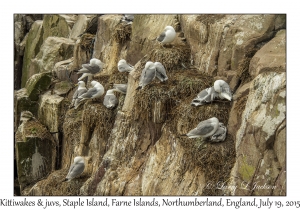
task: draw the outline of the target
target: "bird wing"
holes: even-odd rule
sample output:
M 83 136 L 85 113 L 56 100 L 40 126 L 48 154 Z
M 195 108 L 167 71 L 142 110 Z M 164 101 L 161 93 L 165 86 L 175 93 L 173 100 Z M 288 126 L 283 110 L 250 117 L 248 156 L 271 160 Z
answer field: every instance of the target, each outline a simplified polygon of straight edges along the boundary
M 66 177 L 67 179 L 71 179 L 79 175 L 83 172 L 84 168 L 84 163 L 75 163 L 71 165 L 68 173 Z
M 96 87 L 94 87 L 90 89 L 85 93 L 78 97 L 81 98 L 90 98 L 98 92 Z
M 166 74 L 166 71 L 164 67 L 161 63 L 155 63 L 156 71 L 156 77 L 161 81 L 166 81 L 168 78 Z
M 157 41 L 162 42 L 166 36 L 166 33 L 164 32 L 162 32 L 157 39 Z
M 151 82 L 155 77 L 156 76 L 156 72 L 155 68 L 147 68 L 149 69 L 144 68 L 144 70 L 142 72 L 140 82 L 140 86 L 145 86 Z
M 129 85 L 125 84 L 114 84 L 113 87 L 119 91 L 123 93 L 126 93 L 127 91 L 127 86 Z
M 85 64 L 81 65 L 86 69 L 87 69 L 87 72 L 84 73 L 90 73 L 95 74 L 99 72 L 100 71 L 100 67 L 98 65 L 94 65 Z
M 111 108 L 115 107 L 118 103 L 118 100 L 115 95 L 105 95 L 105 97 L 103 103 L 107 108 Z

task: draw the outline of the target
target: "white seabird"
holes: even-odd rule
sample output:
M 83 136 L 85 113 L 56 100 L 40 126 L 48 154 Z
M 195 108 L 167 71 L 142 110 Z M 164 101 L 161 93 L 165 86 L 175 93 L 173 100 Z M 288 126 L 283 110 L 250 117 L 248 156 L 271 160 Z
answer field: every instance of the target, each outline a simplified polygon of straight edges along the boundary
M 113 84 L 113 86 L 115 90 L 115 91 L 120 92 L 124 94 L 128 93 L 127 92 L 127 90 L 128 84 Z
M 209 87 L 211 88 L 207 88 L 203 90 L 198 94 L 196 98 L 194 98 L 191 104 L 191 105 L 196 106 L 203 105 L 203 104 L 212 102 L 215 98 L 217 98 L 219 94 L 214 90 L 214 87 Z
M 224 141 L 226 137 L 227 129 L 224 125 L 224 124 L 220 122 L 219 125 L 219 126 L 217 130 L 211 137 L 209 141 L 213 142 L 217 142 Z
M 126 60 L 122 59 L 118 62 L 118 70 L 121 72 L 131 72 L 134 68 L 134 67 L 126 62 Z
M 35 119 L 35 118 L 31 112 L 29 111 L 22 111 L 20 115 L 20 122 L 23 122 L 21 123 L 29 121 L 33 119 Z
M 152 81 L 155 79 L 156 73 L 156 69 L 154 63 L 150 61 L 148 61 L 145 66 L 145 67 L 142 72 L 140 78 L 140 80 L 139 85 L 137 89 L 143 88 L 142 89 Z
M 225 98 L 230 101 L 231 101 L 232 97 L 232 95 L 229 85 L 223 80 L 216 80 L 214 83 L 214 87 L 215 91 L 219 93 L 219 98 L 223 99 Z
M 79 81 L 77 85 L 78 85 L 78 87 L 76 91 L 74 92 L 72 101 L 70 107 L 71 109 L 74 105 L 76 110 L 79 105 L 79 100 L 80 102 L 79 96 L 80 96 L 85 93 L 87 92 L 87 88 L 85 86 L 85 82 L 81 81 Z
M 116 89 L 111 89 L 107 91 L 105 96 L 104 99 L 103 103 L 105 107 L 109 108 L 107 109 L 112 109 L 118 105 L 118 100 L 116 96 L 114 94 L 114 90 Z
M 69 181 L 76 177 L 78 177 L 84 170 L 85 166 L 84 162 L 84 158 L 79 156 L 78 156 L 74 158 L 74 162 L 70 167 L 69 171 L 64 181 Z
M 163 44 L 167 44 L 173 42 L 176 36 L 176 34 L 175 29 L 171 26 L 166 26 L 164 30 L 159 36 L 156 40 Z
M 82 69 L 79 70 L 77 74 L 79 74 L 83 73 L 83 75 L 78 79 L 79 81 L 88 76 L 91 76 L 102 71 L 103 67 L 104 67 L 104 63 L 99 60 L 100 59 L 92 58 L 89 64 L 82 64 Z
M 197 125 L 197 127 L 188 132 L 186 135 L 187 136 L 190 138 L 195 138 L 202 137 L 204 138 L 212 136 L 215 133 L 219 126 L 219 121 L 216 117 L 212 117 L 212 118 L 202 121 Z
M 103 95 L 105 91 L 104 92 L 104 88 L 99 82 L 95 81 L 92 81 L 91 84 L 93 87 L 89 89 L 88 90 L 88 91 L 80 96 L 79 97 L 80 101 L 78 102 L 82 102 L 83 100 L 90 99 L 94 99 L 99 98 Z
M 159 62 L 155 62 L 154 64 L 156 69 L 156 77 L 162 82 L 166 81 L 167 79 L 168 81 L 168 76 L 166 75 L 166 71 L 163 65 Z

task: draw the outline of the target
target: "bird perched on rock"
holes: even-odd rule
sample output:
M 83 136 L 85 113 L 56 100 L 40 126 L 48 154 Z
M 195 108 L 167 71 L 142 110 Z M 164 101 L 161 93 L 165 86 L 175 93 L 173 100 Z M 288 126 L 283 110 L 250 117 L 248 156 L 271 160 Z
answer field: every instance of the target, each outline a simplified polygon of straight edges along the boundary
M 209 141 L 213 142 L 217 142 L 224 141 L 226 137 L 227 129 L 224 125 L 223 123 L 219 122 L 219 126 L 215 133 L 213 134 L 209 140 Z
M 93 81 L 91 82 L 92 88 L 88 89 L 88 91 L 80 96 L 79 97 L 80 101 L 78 102 L 81 102 L 87 99 L 94 99 L 99 98 L 103 95 L 105 91 L 104 92 L 104 88 L 99 82 L 95 81 Z
M 163 32 L 161 33 L 157 39 L 157 41 L 159 41 L 162 45 L 164 44 L 168 44 L 174 41 L 175 37 L 176 37 L 176 33 L 174 28 L 171 26 L 166 26 Z
M 145 67 L 142 72 L 140 78 L 139 85 L 137 89 L 138 91 L 138 89 L 142 89 L 152 81 L 155 79 L 156 73 L 156 68 L 153 62 L 149 61 L 148 61 L 145 66 Z
M 85 86 L 85 82 L 81 81 L 79 81 L 77 85 L 78 85 L 78 87 L 76 91 L 74 92 L 72 101 L 70 107 L 71 108 L 75 106 L 75 108 L 76 110 L 79 105 L 79 100 L 80 102 L 79 96 L 80 96 L 85 93 L 87 92 L 87 88 Z
M 118 62 L 118 68 L 119 72 L 131 72 L 134 68 L 134 67 L 126 62 L 126 60 L 122 59 Z
M 120 92 L 124 94 L 128 93 L 127 92 L 127 89 L 128 85 L 126 84 L 113 84 L 113 86 L 115 90 L 115 91 Z
M 20 117 L 20 122 L 23 122 L 21 123 L 29 121 L 36 118 L 34 116 L 30 111 L 22 111 Z
M 134 19 L 134 15 L 132 14 L 123 14 L 125 15 L 121 18 L 121 22 L 124 22 L 128 24 L 132 23 L 132 22 Z
M 166 81 L 167 79 L 168 81 L 168 78 L 166 74 L 166 71 L 163 65 L 159 62 L 155 62 L 154 65 L 156 69 L 156 77 L 162 82 Z
M 219 126 L 219 120 L 215 117 L 213 117 L 206 120 L 202 121 L 198 124 L 196 128 L 195 128 L 190 131 L 185 135 L 183 136 L 187 136 L 190 138 L 196 138 L 200 137 L 204 138 L 204 139 L 213 135 L 217 130 Z
M 214 87 L 209 87 L 211 88 L 207 88 L 203 90 L 198 94 L 196 98 L 194 98 L 191 104 L 191 105 L 196 106 L 203 105 L 203 104 L 212 102 L 215 98 L 217 98 L 219 94 L 214 90 Z
M 116 96 L 114 94 L 114 90 L 116 89 L 111 89 L 107 91 L 105 96 L 104 99 L 103 103 L 105 107 L 109 108 L 107 109 L 112 109 L 118 105 L 118 100 Z
M 74 158 L 74 162 L 70 167 L 69 171 L 64 181 L 68 181 L 72 180 L 72 179 L 77 177 L 83 172 L 85 167 L 84 158 L 79 156 L 78 156 Z
M 231 101 L 232 97 L 232 95 L 229 85 L 223 80 L 216 80 L 214 83 L 214 90 L 218 93 L 218 97 L 222 99 L 226 98 L 227 100 Z
M 78 79 L 79 81 L 88 76 L 91 76 L 102 71 L 103 67 L 104 67 L 104 63 L 99 60 L 100 59 L 92 58 L 89 64 L 82 64 L 82 69 L 78 70 L 78 73 L 76 74 L 82 74 L 80 73 L 84 74 Z

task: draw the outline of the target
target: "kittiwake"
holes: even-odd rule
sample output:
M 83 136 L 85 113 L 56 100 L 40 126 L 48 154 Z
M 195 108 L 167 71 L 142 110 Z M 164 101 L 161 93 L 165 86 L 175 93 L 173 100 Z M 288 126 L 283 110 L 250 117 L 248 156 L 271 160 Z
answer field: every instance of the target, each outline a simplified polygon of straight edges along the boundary
M 75 108 L 76 110 L 79 105 L 79 101 L 82 99 L 79 99 L 79 95 L 80 96 L 85 93 L 87 92 L 87 88 L 85 86 L 85 82 L 83 81 L 79 81 L 77 85 L 78 85 L 78 87 L 76 91 L 74 92 L 72 101 L 70 107 L 71 108 L 75 106 Z
M 209 140 L 209 141 L 213 142 L 217 142 L 224 141 L 226 137 L 227 129 L 224 125 L 224 124 L 220 122 L 219 125 L 218 129 L 216 131 L 211 137 Z
M 77 177 L 83 172 L 85 167 L 84 158 L 79 156 L 78 156 L 74 158 L 74 162 L 70 167 L 69 171 L 64 181 L 69 181 L 76 177 Z
M 194 98 L 191 104 L 191 105 L 196 106 L 203 105 L 203 104 L 212 102 L 214 99 L 218 97 L 218 93 L 214 90 L 214 87 L 209 87 L 211 88 L 207 88 L 203 90 L 198 94 L 196 98 Z
M 105 91 L 104 92 L 104 88 L 99 82 L 95 81 L 92 81 L 91 84 L 93 87 L 91 88 L 85 93 L 78 97 L 82 100 L 78 101 L 81 102 L 84 100 L 89 99 L 94 99 L 99 98 L 103 95 Z
M 163 65 L 159 62 L 155 62 L 154 64 L 156 69 L 156 77 L 162 82 L 166 81 L 167 79 L 168 81 L 168 76 L 166 75 L 166 71 Z
M 159 36 L 156 40 L 163 44 L 167 44 L 173 42 L 176 36 L 176 33 L 173 27 L 171 26 L 166 26 L 164 30 Z
M 142 72 L 140 78 L 139 85 L 137 89 L 138 91 L 138 89 L 142 89 L 152 81 L 155 79 L 156 73 L 156 69 L 154 63 L 150 61 L 148 61 L 145 66 L 145 67 Z
M 216 80 L 214 83 L 214 88 L 217 93 L 219 93 L 219 98 L 223 99 L 225 98 L 230 101 L 231 101 L 232 97 L 232 95 L 229 85 L 223 80 Z
M 105 107 L 109 108 L 107 109 L 112 109 L 118 105 L 118 100 L 116 96 L 114 94 L 114 90 L 116 89 L 111 89 L 107 91 L 105 96 L 104 99 L 103 103 Z
M 35 118 L 31 112 L 29 111 L 22 111 L 20 117 L 20 122 L 23 122 L 21 123 L 29 121 L 33 119 L 35 119 Z
M 113 84 L 113 86 L 115 90 L 115 91 L 120 92 L 124 94 L 126 94 L 127 90 L 127 86 L 129 85 L 126 84 Z
M 195 138 L 202 137 L 204 138 L 212 136 L 216 131 L 218 129 L 219 121 L 216 117 L 212 117 L 212 118 L 202 121 L 197 125 L 197 127 L 188 132 L 186 135 L 187 136 L 190 138 Z
M 99 60 L 100 59 L 92 58 L 89 64 L 82 64 L 82 68 L 79 70 L 77 74 L 79 74 L 83 73 L 83 75 L 78 79 L 79 81 L 88 76 L 91 76 L 102 71 L 103 67 L 104 67 L 104 63 Z
M 134 67 L 126 62 L 126 60 L 122 59 L 118 62 L 118 70 L 121 72 L 131 72 L 134 68 Z

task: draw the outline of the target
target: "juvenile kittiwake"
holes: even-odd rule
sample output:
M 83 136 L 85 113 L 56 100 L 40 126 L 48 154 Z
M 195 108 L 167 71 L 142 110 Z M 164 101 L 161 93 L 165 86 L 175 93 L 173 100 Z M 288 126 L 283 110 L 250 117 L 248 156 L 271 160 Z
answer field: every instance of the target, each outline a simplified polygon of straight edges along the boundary
M 107 109 L 112 109 L 118 105 L 118 100 L 116 96 L 114 94 L 114 90 L 116 89 L 111 89 L 107 91 L 105 96 L 104 99 L 103 103 L 105 107 L 109 108 Z
M 20 117 L 20 122 L 25 122 L 29 121 L 33 119 L 35 119 L 35 118 L 31 112 L 29 111 L 22 111 Z
M 154 63 L 150 61 L 148 61 L 145 66 L 145 67 L 142 72 L 140 78 L 139 85 L 137 89 L 137 90 L 142 88 L 142 89 L 152 81 L 155 79 L 156 73 L 156 69 Z
M 82 102 L 83 100 L 90 99 L 94 99 L 99 98 L 103 95 L 105 91 L 104 92 L 104 88 L 99 82 L 95 81 L 92 81 L 91 84 L 93 87 L 91 88 L 85 93 L 80 96 L 79 97 L 80 101 L 78 102 Z
M 167 44 L 173 42 L 174 38 L 175 40 L 176 34 L 176 33 L 173 27 L 171 26 L 166 26 L 164 30 L 159 36 L 156 40 L 163 44 Z
M 155 62 L 154 64 L 156 69 L 156 77 L 162 82 L 166 81 L 167 79 L 168 81 L 168 78 L 166 74 L 166 71 L 163 65 L 159 62 Z
M 134 67 L 126 62 L 126 60 L 122 59 L 118 62 L 118 70 L 121 72 L 131 72 L 134 68 Z
M 78 87 L 76 91 L 74 92 L 72 101 L 70 107 L 71 108 L 75 106 L 75 108 L 76 110 L 79 105 L 79 101 L 82 99 L 79 99 L 79 95 L 80 96 L 85 93 L 87 92 L 87 88 L 85 86 L 85 82 L 81 81 L 79 81 L 77 85 L 78 85 Z
M 76 177 L 78 177 L 84 170 L 85 166 L 84 162 L 84 158 L 79 156 L 78 156 L 74 158 L 74 162 L 70 167 L 69 171 L 64 181 L 69 181 Z
M 218 93 L 216 91 L 215 93 L 214 87 L 209 87 L 211 88 L 207 88 L 203 90 L 198 94 L 196 98 L 194 98 L 191 104 L 191 105 L 196 106 L 203 105 L 203 104 L 212 102 L 214 99 L 218 97 Z
M 216 117 L 212 117 L 212 118 L 202 121 L 197 125 L 197 127 L 188 132 L 186 135 L 187 136 L 190 138 L 195 138 L 202 137 L 204 138 L 212 136 L 215 133 L 219 126 L 219 121 Z
M 218 129 L 217 130 L 211 137 L 209 140 L 209 141 L 213 142 L 217 142 L 224 141 L 226 137 L 227 129 L 224 125 L 224 124 L 220 122 L 219 125 Z
M 127 90 L 127 86 L 129 85 L 126 84 L 113 84 L 113 86 L 115 90 L 115 91 L 120 92 L 124 94 L 126 94 Z
M 92 58 L 89 64 L 82 64 L 82 69 L 79 70 L 77 74 L 79 74 L 83 73 L 83 75 L 78 79 L 79 81 L 88 76 L 91 76 L 95 74 L 100 72 L 103 69 L 104 65 L 105 64 L 98 59 L 94 58 Z
M 216 80 L 214 83 L 214 88 L 217 93 L 219 93 L 219 98 L 223 99 L 225 98 L 230 101 L 231 101 L 232 97 L 232 95 L 229 85 L 223 80 Z
M 132 14 L 126 14 L 122 17 L 121 22 L 125 22 L 129 24 L 130 22 L 131 24 L 134 19 L 134 15 Z

